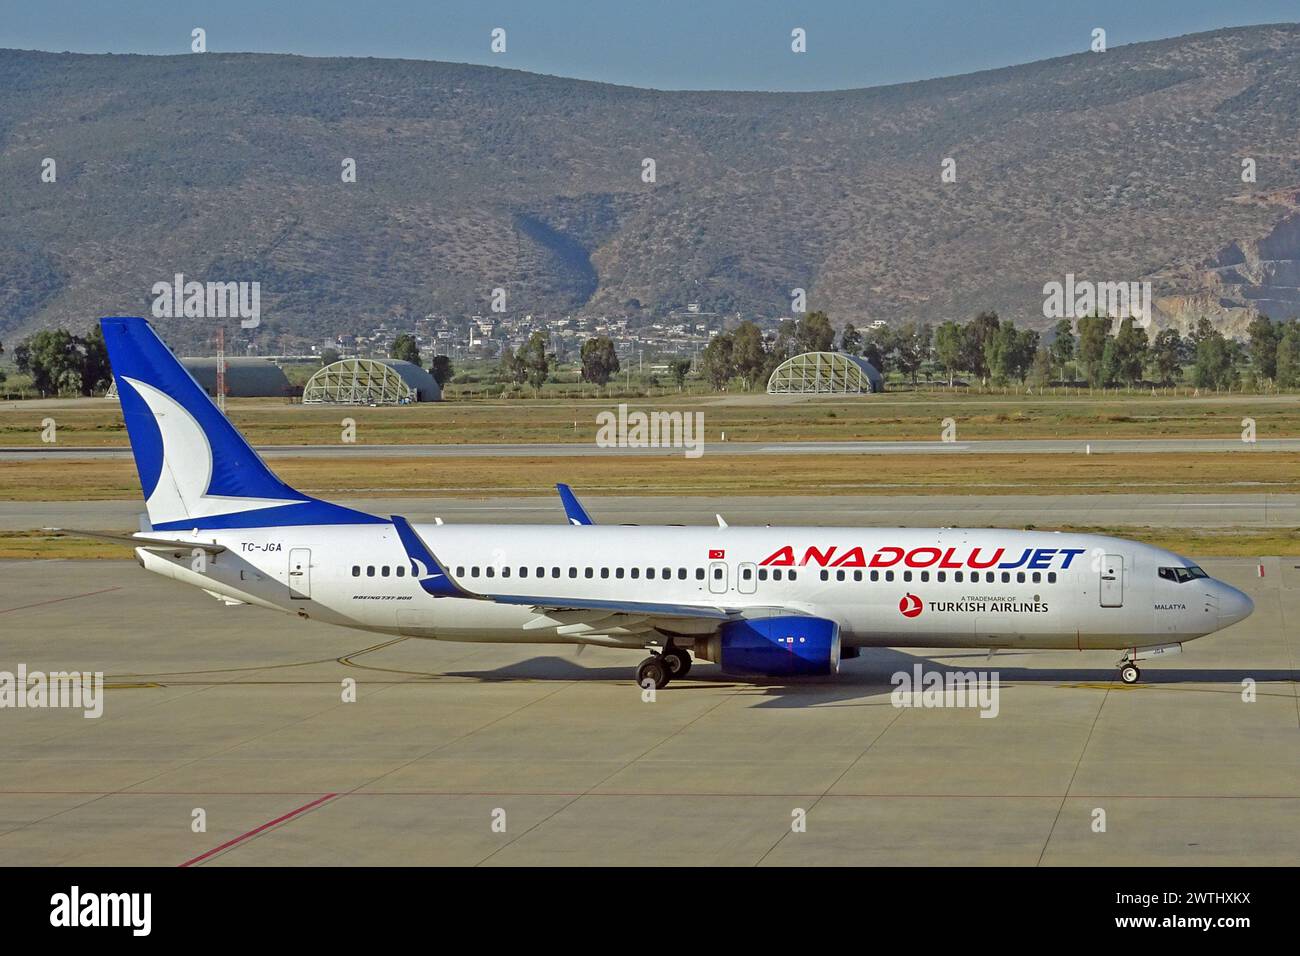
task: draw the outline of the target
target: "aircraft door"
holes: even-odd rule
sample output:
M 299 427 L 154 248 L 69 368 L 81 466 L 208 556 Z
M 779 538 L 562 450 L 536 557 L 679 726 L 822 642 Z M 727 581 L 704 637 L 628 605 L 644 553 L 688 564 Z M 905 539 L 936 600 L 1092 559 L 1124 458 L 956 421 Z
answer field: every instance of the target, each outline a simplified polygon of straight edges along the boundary
M 710 563 L 708 572 L 709 578 L 709 591 L 716 594 L 726 593 L 728 589 L 728 567 L 725 562 L 715 561 Z
M 757 580 L 756 567 L 752 562 L 741 563 L 738 567 L 738 573 L 737 588 L 740 593 L 750 594 L 755 593 Z
M 311 599 L 310 562 L 310 549 L 291 549 L 289 553 L 289 586 L 291 599 Z
M 1122 555 L 1106 554 L 1103 558 L 1100 574 L 1100 606 L 1105 607 L 1123 607 L 1123 589 L 1124 563 Z

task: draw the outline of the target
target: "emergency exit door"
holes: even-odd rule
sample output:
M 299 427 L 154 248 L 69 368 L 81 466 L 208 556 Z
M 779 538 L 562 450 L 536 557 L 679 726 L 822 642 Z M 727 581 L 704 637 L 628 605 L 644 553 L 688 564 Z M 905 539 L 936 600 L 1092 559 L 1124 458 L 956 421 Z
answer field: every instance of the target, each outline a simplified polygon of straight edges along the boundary
M 1123 591 L 1124 561 L 1121 555 L 1109 555 L 1104 555 L 1100 575 L 1100 606 L 1105 607 L 1123 607 Z
M 311 599 L 310 562 L 310 549 L 291 549 L 289 553 L 289 586 L 291 599 Z

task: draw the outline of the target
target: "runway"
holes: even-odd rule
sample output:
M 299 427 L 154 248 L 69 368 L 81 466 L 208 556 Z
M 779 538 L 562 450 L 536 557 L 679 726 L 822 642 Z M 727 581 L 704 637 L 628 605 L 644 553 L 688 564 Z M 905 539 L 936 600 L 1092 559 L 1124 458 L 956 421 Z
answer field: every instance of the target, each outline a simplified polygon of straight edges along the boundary
M 1136 527 L 1259 528 L 1300 526 L 1300 494 L 1221 494 L 1169 495 L 1123 494 L 1030 496 L 985 495 L 809 496 L 591 496 L 577 488 L 594 519 L 602 523 L 683 524 L 714 524 L 718 513 L 734 525 L 922 526 L 1025 527 Z M 378 515 L 400 514 L 416 521 L 442 520 L 463 523 L 564 523 L 563 511 L 557 496 L 477 499 L 453 498 L 337 498 L 340 504 Z M 93 530 L 136 530 L 143 503 L 140 499 L 127 500 L 40 502 L 0 501 L 0 532 L 57 527 Z
M 1134 439 L 1078 440 L 1048 439 L 956 441 L 750 442 L 720 441 L 713 435 L 703 442 L 704 455 L 782 455 L 1013 454 L 1124 454 L 1240 452 L 1246 454 L 1300 450 L 1300 438 L 1260 439 L 1252 444 L 1236 439 Z M 682 456 L 682 447 L 599 447 L 593 442 L 565 443 L 483 444 L 381 444 L 263 445 L 256 449 L 266 459 L 352 456 L 386 458 L 501 457 Z M 0 462 L 59 459 L 106 459 L 131 457 L 128 446 L 61 446 L 53 445 L 0 447 Z
M 226 608 L 202 593 L 147 574 L 131 562 L 0 562 L 0 670 L 103 670 L 109 683 L 102 718 L 59 709 L 1 711 L 0 864 L 150 865 L 623 864 L 740 865 L 935 864 L 1089 865 L 1174 864 L 1293 865 L 1300 856 L 1300 709 L 1296 681 L 1300 561 L 1267 559 L 1260 579 L 1254 561 L 1204 559 L 1206 571 L 1250 592 L 1258 611 L 1241 625 L 1189 644 L 1183 656 L 1144 666 L 1144 683 L 1130 688 L 1114 683 L 1113 653 L 1036 652 L 1019 654 L 870 652 L 845 664 L 839 677 L 793 683 L 730 681 L 704 663 L 645 703 L 629 678 L 637 653 L 391 640 L 246 607 Z M 996 720 L 969 709 L 901 709 L 890 705 L 890 676 L 915 664 L 999 671 L 1002 695 Z M 356 680 L 356 703 L 341 700 L 346 679 Z M 1255 681 L 1256 701 L 1242 700 L 1246 681 Z M 1105 812 L 1105 832 L 1094 831 L 1097 810 Z M 198 809 L 207 823 L 200 833 L 191 826 Z

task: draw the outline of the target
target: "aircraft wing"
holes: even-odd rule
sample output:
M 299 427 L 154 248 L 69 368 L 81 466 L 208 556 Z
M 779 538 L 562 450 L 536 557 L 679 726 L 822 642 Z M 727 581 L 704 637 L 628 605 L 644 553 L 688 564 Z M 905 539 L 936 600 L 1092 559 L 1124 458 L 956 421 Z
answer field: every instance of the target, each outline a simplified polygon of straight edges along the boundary
M 41 530 L 60 535 L 83 537 L 107 541 L 152 550 L 186 550 L 199 549 L 211 555 L 218 554 L 227 550 L 225 546 L 206 542 L 179 540 L 127 534 L 116 534 L 98 531 L 54 528 L 46 528 Z
M 706 605 L 597 599 L 562 596 L 521 595 L 471 591 L 455 581 L 405 518 L 392 515 L 392 520 L 410 559 L 427 567 L 428 572 L 419 582 L 426 592 L 435 597 L 459 597 L 529 607 L 538 614 L 567 626 L 608 626 L 625 628 L 643 624 L 645 629 L 674 623 L 699 628 L 704 624 L 711 630 L 714 622 L 723 622 L 741 617 L 763 616 L 767 613 L 802 613 L 780 608 L 731 608 L 719 605 Z

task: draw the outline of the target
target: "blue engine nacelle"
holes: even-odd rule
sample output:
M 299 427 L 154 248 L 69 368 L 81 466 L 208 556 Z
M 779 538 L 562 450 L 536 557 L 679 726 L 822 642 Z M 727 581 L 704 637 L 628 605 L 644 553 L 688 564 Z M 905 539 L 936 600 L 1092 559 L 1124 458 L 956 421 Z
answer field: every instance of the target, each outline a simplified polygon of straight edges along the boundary
M 788 615 L 729 622 L 723 625 L 718 633 L 706 639 L 695 639 L 695 655 L 719 663 L 723 672 L 768 676 L 828 675 L 838 672 L 841 654 L 838 623 L 822 618 Z

